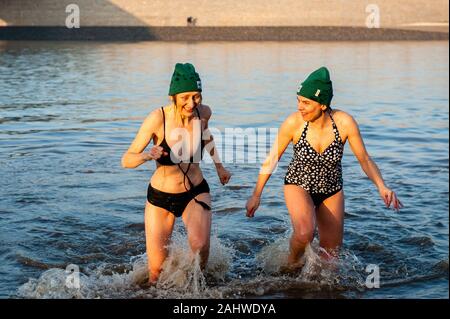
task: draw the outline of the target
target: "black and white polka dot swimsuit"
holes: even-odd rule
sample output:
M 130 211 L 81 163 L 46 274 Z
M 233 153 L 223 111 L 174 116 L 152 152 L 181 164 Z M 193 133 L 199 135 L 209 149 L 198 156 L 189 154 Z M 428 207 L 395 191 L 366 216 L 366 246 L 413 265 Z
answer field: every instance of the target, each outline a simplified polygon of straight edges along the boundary
M 286 174 L 284 184 L 292 184 L 300 186 L 308 192 L 311 196 L 315 205 L 318 207 L 323 200 L 335 194 L 341 190 L 343 186 L 342 169 L 341 162 L 344 150 L 344 146 L 335 123 L 330 113 L 335 139 L 320 155 L 309 143 L 306 138 L 309 122 L 306 122 L 301 136 L 298 142 L 293 147 L 294 154 Z

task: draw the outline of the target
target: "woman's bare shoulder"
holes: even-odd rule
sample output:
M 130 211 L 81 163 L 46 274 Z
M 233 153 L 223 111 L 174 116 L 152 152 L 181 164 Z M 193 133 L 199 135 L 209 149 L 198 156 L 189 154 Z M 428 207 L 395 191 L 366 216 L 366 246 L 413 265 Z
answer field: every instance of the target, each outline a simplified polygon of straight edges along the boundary
M 293 112 L 285 119 L 284 124 L 288 125 L 290 127 L 296 127 L 301 126 L 304 122 L 304 121 L 300 113 L 298 112 Z
M 346 141 L 348 137 L 356 132 L 358 132 L 358 125 L 356 121 L 353 117 L 353 116 L 346 112 L 337 109 L 333 109 L 332 115 L 334 120 L 335 120 L 337 127 L 342 139 Z
M 151 111 L 146 117 L 143 123 L 143 126 L 147 129 L 152 131 L 156 131 L 160 128 L 159 127 L 163 125 L 163 114 L 161 108 L 162 107 L 160 107 Z M 163 109 L 166 111 L 166 108 Z
M 331 114 L 336 121 L 344 126 L 346 126 L 351 125 L 356 123 L 352 115 L 351 115 L 347 112 L 337 109 L 333 109 Z

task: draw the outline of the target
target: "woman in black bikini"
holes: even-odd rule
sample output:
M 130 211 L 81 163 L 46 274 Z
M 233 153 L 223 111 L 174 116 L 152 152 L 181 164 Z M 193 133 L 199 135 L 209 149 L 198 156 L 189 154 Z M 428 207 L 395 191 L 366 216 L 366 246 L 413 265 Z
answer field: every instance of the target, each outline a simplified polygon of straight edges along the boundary
M 201 83 L 199 76 L 192 64 L 183 64 L 177 63 L 175 67 L 170 86 L 169 93 L 172 104 L 155 110 L 145 119 L 130 147 L 122 158 L 122 167 L 127 168 L 134 168 L 150 160 L 156 160 L 156 169 L 150 181 L 147 192 L 147 200 L 145 210 L 145 227 L 149 274 L 149 283 L 155 283 L 161 271 L 161 267 L 168 254 L 167 248 L 173 229 L 176 217 L 181 217 L 186 227 L 189 243 L 193 253 L 200 253 L 202 269 L 208 260 L 211 222 L 211 200 L 209 187 L 200 170 L 199 163 L 203 155 L 203 150 L 206 146 L 215 163 L 217 172 L 222 184 L 228 183 L 231 175 L 221 164 L 211 135 L 208 131 L 208 121 L 211 116 L 211 109 L 206 105 L 202 104 Z M 149 152 L 143 152 L 152 139 L 154 145 Z
M 303 83 L 297 94 L 298 111 L 290 115 L 281 126 L 275 144 L 262 168 L 252 196 L 248 199 L 246 207 L 248 217 L 253 217 L 260 203 L 262 191 L 274 168 L 290 142 L 294 145 L 294 154 L 286 174 L 284 184 L 285 201 L 293 224 L 293 232 L 290 242 L 290 251 L 287 263 L 288 269 L 295 269 L 300 266 L 299 261 L 307 245 L 313 240 L 314 232 L 317 222 L 320 245 L 326 251 L 322 255 L 326 258 L 336 256 L 343 239 L 344 199 L 341 160 L 347 139 L 363 170 L 375 185 L 388 208 L 392 205 L 395 210 L 399 210 L 402 206 L 395 193 L 386 186 L 377 166 L 366 151 L 357 123 L 349 114 L 339 110 L 331 110 L 330 105 L 333 94 L 332 83 L 327 69 L 322 67 L 311 74 Z

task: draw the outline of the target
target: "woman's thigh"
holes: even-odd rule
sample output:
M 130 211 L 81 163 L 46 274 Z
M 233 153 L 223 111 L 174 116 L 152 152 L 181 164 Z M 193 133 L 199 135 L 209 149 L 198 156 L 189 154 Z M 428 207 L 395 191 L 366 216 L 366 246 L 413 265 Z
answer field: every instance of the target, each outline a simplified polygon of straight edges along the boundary
M 316 213 L 320 244 L 323 248 L 330 249 L 336 249 L 342 245 L 344 226 L 344 212 L 345 208 L 344 201 L 344 192 L 342 190 L 324 200 L 321 205 L 317 208 Z
M 212 215 L 211 210 L 206 209 L 201 205 L 197 203 L 193 198 L 186 207 L 183 213 L 182 218 L 187 230 L 189 240 L 197 241 L 205 245 L 209 244 L 211 225 Z M 202 201 L 211 207 L 211 197 L 209 193 L 201 193 L 195 197 L 197 200 Z
M 146 239 L 147 247 L 154 247 L 158 249 L 162 249 L 169 241 L 172 233 L 175 220 L 175 216 L 168 211 L 160 207 L 152 205 L 147 200 L 145 210 L 145 227 Z
M 299 186 L 295 185 L 284 185 L 284 192 L 286 204 L 289 212 L 294 230 L 294 232 L 300 235 L 305 234 L 313 235 L 315 226 L 315 215 L 314 206 L 313 202 L 309 193 Z

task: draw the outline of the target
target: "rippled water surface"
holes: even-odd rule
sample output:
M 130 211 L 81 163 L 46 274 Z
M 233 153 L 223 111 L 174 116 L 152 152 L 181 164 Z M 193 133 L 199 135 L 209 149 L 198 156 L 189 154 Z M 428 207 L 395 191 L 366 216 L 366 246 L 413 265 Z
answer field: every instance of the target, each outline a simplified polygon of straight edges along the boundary
M 448 298 L 449 173 L 448 42 L 360 42 L 306 43 L 298 42 L 188 43 L 0 42 L 0 297 L 107 298 L 273 297 L 278 298 Z M 258 175 L 259 163 L 227 163 L 234 176 L 228 186 L 221 186 L 211 163 L 203 163 L 202 168 L 211 188 L 213 200 L 213 225 L 210 264 L 203 275 L 189 257 L 182 221 L 177 222 L 169 257 L 158 287 L 144 288 L 146 263 L 143 216 L 147 185 L 155 163 L 147 163 L 134 170 L 122 170 L 120 161 L 146 114 L 167 102 L 168 85 L 175 62 L 194 62 L 202 78 L 205 101 L 214 111 L 209 125 L 223 132 L 225 128 L 276 128 L 296 107 L 296 90 L 300 81 L 319 66 L 326 65 L 331 70 L 335 91 L 333 105 L 352 114 L 358 122 L 368 150 L 380 168 L 388 185 L 397 191 L 405 206 L 400 213 L 385 209 L 375 187 L 365 176 L 347 144 L 343 161 L 346 207 L 344 247 L 338 267 L 321 263 L 317 256 L 317 242 L 307 249 L 304 271 L 297 274 L 281 274 L 279 268 L 286 255 L 291 227 L 282 192 L 283 177 L 292 154 L 290 146 L 264 191 L 262 204 L 254 219 L 246 220 L 244 206 Z M 81 267 L 80 289 L 67 288 L 65 268 L 69 263 Z M 368 264 L 378 265 L 380 270 L 380 289 L 368 289 L 365 284 Z

